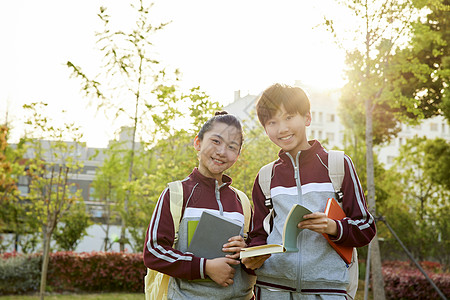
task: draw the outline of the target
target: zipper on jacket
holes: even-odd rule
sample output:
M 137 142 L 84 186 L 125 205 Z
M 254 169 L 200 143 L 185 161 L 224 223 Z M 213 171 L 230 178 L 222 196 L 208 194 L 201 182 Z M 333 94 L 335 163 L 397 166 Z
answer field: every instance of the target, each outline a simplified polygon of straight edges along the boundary
M 294 158 L 289 154 L 291 153 L 286 153 L 288 157 L 289 157 L 294 168 L 294 176 L 296 183 L 298 191 L 301 192 L 301 186 L 299 170 L 299 163 L 298 165 L 299 157 L 301 151 L 299 151 L 296 156 L 295 161 Z
M 215 194 L 216 200 L 218 204 L 219 210 L 220 215 L 223 216 L 223 207 L 220 198 L 220 189 L 224 184 L 221 186 L 218 185 L 218 181 L 216 179 L 215 184 Z
M 300 175 L 299 170 L 299 158 L 301 151 L 299 151 L 296 156 L 295 161 L 294 159 L 289 153 L 285 153 L 289 156 L 294 167 L 294 177 L 296 182 L 298 197 L 300 199 L 302 194 L 301 185 Z M 301 264 L 302 266 L 302 258 L 301 254 L 297 254 L 298 259 L 297 270 L 296 288 L 299 290 L 301 286 L 302 278 L 303 278 Z M 298 245 L 299 251 L 300 253 L 301 251 L 301 240 L 300 240 Z M 302 204 L 304 203 L 299 203 Z

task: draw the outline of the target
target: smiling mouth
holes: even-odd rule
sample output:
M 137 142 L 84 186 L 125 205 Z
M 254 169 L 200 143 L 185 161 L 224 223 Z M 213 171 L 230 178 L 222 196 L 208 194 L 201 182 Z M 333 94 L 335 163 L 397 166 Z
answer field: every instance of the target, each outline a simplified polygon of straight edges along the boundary
M 290 135 L 285 137 L 281 137 L 278 139 L 285 141 L 285 140 L 289 140 L 293 135 Z
M 214 158 L 212 158 L 213 161 L 219 164 L 223 164 L 226 163 L 222 161 Z

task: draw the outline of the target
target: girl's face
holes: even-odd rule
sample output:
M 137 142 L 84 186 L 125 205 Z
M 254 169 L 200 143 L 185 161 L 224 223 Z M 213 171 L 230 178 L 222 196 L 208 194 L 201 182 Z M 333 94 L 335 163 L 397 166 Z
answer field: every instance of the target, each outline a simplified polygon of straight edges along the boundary
M 240 152 L 241 140 L 241 132 L 236 127 L 220 122 L 215 121 L 210 131 L 204 133 L 203 140 L 200 140 L 197 135 L 194 140 L 194 147 L 198 152 L 199 165 L 198 168 L 201 174 L 207 177 L 216 179 L 222 185 L 222 175 L 224 171 L 228 169 L 236 162 Z

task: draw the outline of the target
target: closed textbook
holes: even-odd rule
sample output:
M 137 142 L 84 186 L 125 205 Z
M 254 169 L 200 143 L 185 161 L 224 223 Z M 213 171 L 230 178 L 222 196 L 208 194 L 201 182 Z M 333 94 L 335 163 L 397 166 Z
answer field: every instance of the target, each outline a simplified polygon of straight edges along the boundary
M 328 218 L 335 220 L 343 220 L 346 216 L 344 212 L 340 206 L 334 198 L 329 198 L 325 209 L 325 213 Z M 353 251 L 353 247 L 339 245 L 334 243 L 329 237 L 328 234 L 323 234 L 323 235 L 334 249 L 348 265 L 351 263 Z
M 194 229 L 192 226 L 196 227 L 189 244 L 187 251 L 192 253 L 196 256 L 211 259 L 219 257 L 223 257 L 228 254 L 233 254 L 230 252 L 222 252 L 223 245 L 227 243 L 229 238 L 240 234 L 243 224 L 236 220 L 212 213 L 204 210 L 198 222 L 199 223 L 190 221 L 188 224 L 188 231 L 192 232 Z

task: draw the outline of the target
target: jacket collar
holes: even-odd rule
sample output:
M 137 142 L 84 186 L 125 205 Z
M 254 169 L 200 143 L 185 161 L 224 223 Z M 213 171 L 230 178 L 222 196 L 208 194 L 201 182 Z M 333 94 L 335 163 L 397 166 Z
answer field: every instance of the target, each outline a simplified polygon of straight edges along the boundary
M 311 146 L 309 149 L 300 151 L 300 159 L 303 161 L 307 161 L 314 158 L 316 154 L 322 147 L 319 141 L 315 140 L 308 141 L 308 142 Z M 278 155 L 280 159 L 284 162 L 289 162 L 291 161 L 289 157 L 285 151 L 281 150 L 280 151 Z M 296 158 L 294 155 L 293 157 L 294 161 Z
M 205 176 L 201 174 L 197 167 L 196 166 L 191 174 L 191 175 L 194 180 L 202 183 L 210 187 L 215 188 L 215 185 L 216 179 L 208 177 Z M 224 184 L 224 186 L 228 186 L 231 185 L 232 181 L 232 180 L 229 176 L 224 174 L 222 177 L 222 180 Z

